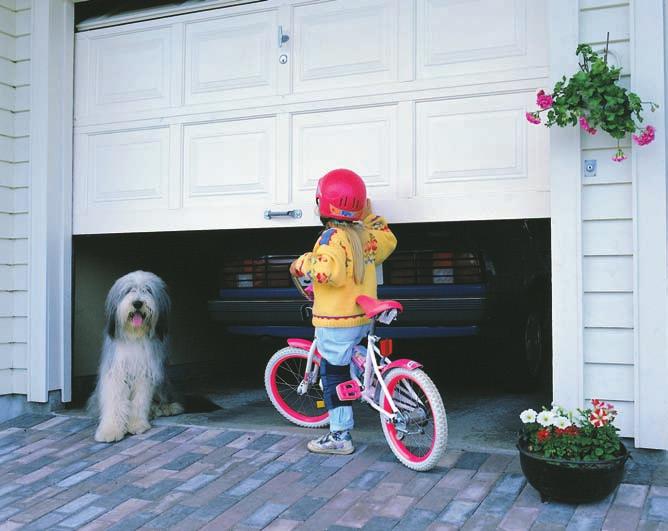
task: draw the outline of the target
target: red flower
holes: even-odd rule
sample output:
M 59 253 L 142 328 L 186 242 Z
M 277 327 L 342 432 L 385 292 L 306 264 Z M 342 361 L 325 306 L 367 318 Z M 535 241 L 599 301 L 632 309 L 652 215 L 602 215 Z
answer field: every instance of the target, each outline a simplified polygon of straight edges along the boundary
M 578 428 L 575 426 L 569 426 L 568 428 L 564 428 L 564 429 L 557 428 L 555 431 L 556 435 L 561 436 L 574 436 L 578 434 Z
M 590 415 L 589 420 L 591 424 L 595 427 L 602 427 L 606 425 L 609 421 L 608 413 L 607 409 L 601 408 L 596 408 Z
M 538 106 L 543 110 L 550 108 L 553 104 L 553 99 L 552 95 L 546 94 L 544 90 L 540 90 L 537 94 L 537 99 L 536 101 Z
M 537 433 L 537 438 L 539 442 L 543 442 L 550 436 L 550 432 L 549 429 L 545 428 L 540 430 Z

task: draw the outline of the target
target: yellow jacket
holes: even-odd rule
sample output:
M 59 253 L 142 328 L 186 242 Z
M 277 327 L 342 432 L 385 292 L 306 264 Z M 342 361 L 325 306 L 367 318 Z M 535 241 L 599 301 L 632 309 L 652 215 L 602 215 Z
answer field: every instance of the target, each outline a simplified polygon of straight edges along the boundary
M 309 275 L 313 282 L 314 296 L 313 317 L 312 322 L 314 327 L 351 327 L 363 325 L 370 321 L 355 301 L 361 294 L 377 298 L 376 266 L 382 263 L 396 248 L 397 240 L 382 217 L 371 214 L 362 221 L 367 232 L 362 238 L 365 267 L 364 282 L 356 285 L 353 276 L 353 260 L 350 243 L 345 231 L 335 228 L 329 228 L 323 232 L 314 247 L 313 251 L 304 254 L 297 259 L 296 269 L 299 276 Z

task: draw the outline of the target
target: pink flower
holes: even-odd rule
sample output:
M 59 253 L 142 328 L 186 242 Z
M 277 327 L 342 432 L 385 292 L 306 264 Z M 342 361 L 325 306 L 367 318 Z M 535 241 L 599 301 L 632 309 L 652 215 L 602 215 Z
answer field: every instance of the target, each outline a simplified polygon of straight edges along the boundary
M 553 99 L 552 95 L 545 94 L 545 91 L 541 89 L 537 94 L 537 98 L 536 100 L 537 104 L 540 108 L 544 110 L 552 107 L 553 103 Z
M 604 426 L 608 423 L 609 419 L 608 417 L 608 413 L 606 409 L 595 409 L 590 415 L 589 420 L 591 424 L 595 427 L 600 427 Z
M 620 148 L 619 147 L 616 153 L 612 158 L 612 160 L 616 162 L 620 162 L 627 159 L 622 149 Z
M 541 119 L 539 117 L 537 113 L 534 113 L 526 112 L 526 118 L 530 123 L 535 124 L 539 124 L 541 123 Z
M 649 124 L 642 132 L 641 135 L 632 135 L 633 140 L 640 146 L 643 146 L 650 143 L 654 140 L 655 136 L 655 128 Z
M 595 135 L 597 132 L 596 128 L 590 126 L 585 116 L 580 116 L 579 121 L 581 128 L 591 135 Z

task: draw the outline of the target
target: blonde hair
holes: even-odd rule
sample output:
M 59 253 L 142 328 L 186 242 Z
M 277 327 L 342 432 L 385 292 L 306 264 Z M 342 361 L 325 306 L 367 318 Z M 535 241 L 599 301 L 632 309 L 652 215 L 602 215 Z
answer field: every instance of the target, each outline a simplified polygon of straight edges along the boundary
M 365 234 L 365 229 L 361 224 L 335 220 L 329 220 L 330 224 L 338 229 L 342 230 L 346 235 L 350 243 L 353 264 L 353 278 L 356 284 L 362 284 L 365 276 L 365 269 L 363 243 L 363 238 Z

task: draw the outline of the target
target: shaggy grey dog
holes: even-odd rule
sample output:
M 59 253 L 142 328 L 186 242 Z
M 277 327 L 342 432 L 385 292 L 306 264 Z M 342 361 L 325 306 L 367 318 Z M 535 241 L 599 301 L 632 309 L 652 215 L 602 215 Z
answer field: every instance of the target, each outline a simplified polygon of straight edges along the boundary
M 170 302 L 165 283 L 152 272 L 136 271 L 117 279 L 108 294 L 105 307 L 106 323 L 102 353 L 98 374 L 97 386 L 89 402 L 89 410 L 99 417 L 99 424 L 95 434 L 95 440 L 101 442 L 112 442 L 121 440 L 126 433 L 135 434 L 143 433 L 151 427 L 149 419 L 159 416 L 177 415 L 183 412 L 183 407 L 176 399 L 166 374 L 166 364 L 169 352 L 167 323 L 170 307 Z

